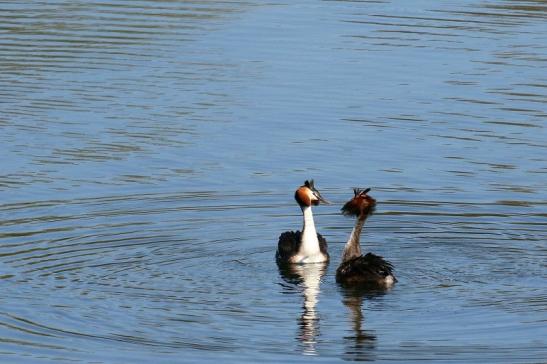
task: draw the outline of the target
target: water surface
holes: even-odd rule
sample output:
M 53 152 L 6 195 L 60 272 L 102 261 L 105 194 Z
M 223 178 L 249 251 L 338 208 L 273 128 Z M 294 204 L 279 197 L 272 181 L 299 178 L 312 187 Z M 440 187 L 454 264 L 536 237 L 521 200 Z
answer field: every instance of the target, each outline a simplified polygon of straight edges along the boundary
M 547 3 L 543 1 L 307 1 L 303 2 L 207 1 L 4 1 L 0 6 L 0 146 L 2 161 L 0 180 L 0 361 L 12 363 L 92 362 L 97 363 L 247 362 L 324 361 L 543 362 L 547 356 L 546 326 L 547 318 Z M 339 208 L 351 195 L 354 186 L 370 187 L 379 205 L 363 236 L 364 247 L 393 261 L 399 281 L 390 292 L 375 292 L 343 289 L 334 283 L 334 272 L 353 222 L 339 215 Z M 301 227 L 300 211 L 292 199 L 294 188 L 313 177 L 324 196 L 335 203 L 314 208 L 318 230 L 328 239 L 332 263 L 280 271 L 273 261 L 278 234 Z

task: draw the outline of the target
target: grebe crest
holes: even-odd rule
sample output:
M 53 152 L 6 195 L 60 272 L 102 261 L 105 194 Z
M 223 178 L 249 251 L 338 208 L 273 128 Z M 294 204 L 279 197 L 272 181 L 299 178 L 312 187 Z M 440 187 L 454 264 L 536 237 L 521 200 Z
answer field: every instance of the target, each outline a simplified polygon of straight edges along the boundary
M 303 227 L 302 231 L 290 231 L 282 233 L 279 238 L 278 245 L 278 249 L 276 253 L 276 259 L 278 264 L 287 263 L 316 263 L 328 261 L 329 257 L 327 251 L 327 242 L 321 235 L 316 232 L 312 210 L 312 206 L 317 206 L 321 202 L 329 204 L 329 201 L 325 200 L 315 186 L 313 180 L 306 180 L 304 184 L 295 191 L 294 197 L 301 209 L 303 214 Z
M 371 215 L 375 212 L 376 206 L 376 200 L 367 194 L 371 189 L 369 188 L 366 189 L 354 188 L 354 196 L 352 199 L 345 203 L 341 210 L 345 216 L 351 216 L 360 217 L 364 216 L 365 218 Z
M 371 188 L 363 189 L 355 188 L 353 198 L 344 204 L 341 210 L 344 215 L 357 217 L 356 223 L 344 248 L 342 256 L 342 261 L 336 272 L 336 281 L 345 285 L 372 285 L 388 287 L 397 281 L 393 273 L 393 268 L 392 264 L 381 257 L 371 253 L 364 255 L 361 254 L 360 238 L 361 232 L 367 218 L 373 214 L 376 208 L 376 200 L 367 194 Z

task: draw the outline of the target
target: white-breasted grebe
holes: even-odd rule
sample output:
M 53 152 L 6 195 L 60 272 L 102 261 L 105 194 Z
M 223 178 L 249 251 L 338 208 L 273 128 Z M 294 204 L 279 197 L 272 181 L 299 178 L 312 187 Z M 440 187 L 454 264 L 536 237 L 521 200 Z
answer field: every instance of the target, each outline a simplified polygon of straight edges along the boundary
M 370 187 L 364 190 L 355 188 L 354 191 L 354 197 L 343 206 L 341 210 L 345 216 L 357 216 L 357 221 L 345 246 L 342 256 L 342 261 L 336 272 L 336 280 L 338 283 L 351 285 L 360 284 L 365 285 L 370 284 L 375 285 L 390 286 L 397 281 L 393 273 L 393 267 L 391 263 L 376 255 L 369 253 L 363 256 L 361 253 L 360 240 L 361 231 L 367 218 L 374 212 L 376 205 L 376 200 L 366 194 L 370 191 Z
M 328 261 L 329 257 L 327 250 L 327 242 L 321 235 L 316 232 L 312 211 L 312 205 L 319 205 L 320 202 L 328 203 L 314 186 L 314 180 L 309 180 L 297 189 L 294 196 L 302 211 L 303 215 L 303 227 L 302 232 L 298 231 L 288 231 L 281 234 L 278 243 L 278 249 L 276 253 L 276 259 L 278 264 L 289 263 L 315 263 Z

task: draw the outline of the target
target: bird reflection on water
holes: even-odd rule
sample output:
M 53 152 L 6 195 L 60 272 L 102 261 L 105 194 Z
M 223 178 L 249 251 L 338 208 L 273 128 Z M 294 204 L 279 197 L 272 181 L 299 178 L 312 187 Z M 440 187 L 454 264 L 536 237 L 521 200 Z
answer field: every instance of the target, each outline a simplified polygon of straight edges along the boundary
M 317 338 L 320 333 L 320 316 L 316 309 L 321 281 L 326 272 L 328 263 L 279 265 L 280 275 L 284 281 L 299 289 L 303 296 L 302 312 L 298 320 L 298 333 L 296 338 L 304 355 L 318 355 Z M 367 361 L 374 360 L 377 338 L 373 331 L 364 329 L 363 301 L 378 299 L 387 293 L 391 288 L 384 285 L 369 284 L 356 286 L 339 284 L 342 302 L 349 310 L 350 334 L 343 337 L 345 345 L 345 351 L 342 359 L 354 361 Z
M 342 359 L 353 361 L 371 361 L 375 359 L 376 337 L 373 331 L 363 329 L 364 317 L 362 305 L 365 299 L 371 300 L 376 299 L 386 294 L 389 289 L 384 286 L 347 286 L 341 285 L 342 302 L 349 310 L 353 333 L 344 337 L 345 351 Z
M 281 277 L 287 282 L 302 288 L 303 300 L 302 313 L 298 321 L 299 327 L 297 338 L 302 348 L 303 354 L 310 355 L 317 355 L 316 343 L 316 339 L 319 333 L 319 324 L 320 318 L 316 310 L 316 305 L 318 301 L 318 295 L 320 291 L 320 286 L 321 280 L 326 271 L 327 263 L 301 264 L 284 265 L 279 267 Z

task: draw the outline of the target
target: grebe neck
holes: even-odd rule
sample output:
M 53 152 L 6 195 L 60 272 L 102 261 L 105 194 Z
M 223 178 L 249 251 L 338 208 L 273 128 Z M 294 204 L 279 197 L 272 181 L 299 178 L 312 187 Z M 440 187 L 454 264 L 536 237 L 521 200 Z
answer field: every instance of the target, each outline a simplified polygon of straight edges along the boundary
M 300 254 L 309 256 L 310 255 L 320 254 L 320 249 L 312 211 L 311 206 L 302 206 L 303 217 L 302 242 L 299 252 Z
M 361 233 L 367 217 L 363 218 L 358 218 L 354 227 L 346 244 L 345 245 L 344 250 L 342 256 L 342 262 L 345 262 L 353 258 L 357 257 L 361 255 L 360 238 Z

